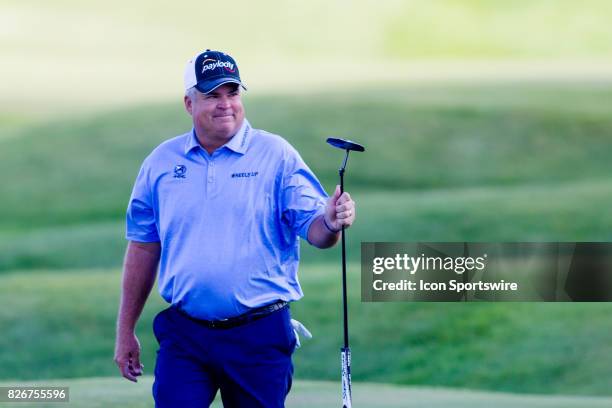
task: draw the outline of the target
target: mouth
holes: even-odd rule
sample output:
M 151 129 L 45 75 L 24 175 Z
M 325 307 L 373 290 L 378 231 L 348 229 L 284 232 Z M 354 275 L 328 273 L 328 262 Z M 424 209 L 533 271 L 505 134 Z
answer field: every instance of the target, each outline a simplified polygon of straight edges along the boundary
M 234 114 L 230 114 L 213 115 L 213 119 L 218 119 L 233 118 L 234 116 Z

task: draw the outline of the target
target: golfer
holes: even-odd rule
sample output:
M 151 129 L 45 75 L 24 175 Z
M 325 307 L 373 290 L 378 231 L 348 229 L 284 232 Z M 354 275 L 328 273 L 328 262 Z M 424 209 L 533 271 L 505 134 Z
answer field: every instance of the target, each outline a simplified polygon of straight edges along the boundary
M 192 131 L 163 142 L 144 160 L 133 188 L 127 211 L 127 245 L 117 326 L 115 360 L 123 376 L 134 382 L 142 373 L 139 342 L 135 334 L 135 327 L 159 271 L 159 293 L 171 305 L 155 317 L 153 328 L 159 344 L 153 389 L 156 407 L 209 407 L 219 389 L 225 407 L 282 407 L 291 386 L 293 369 L 291 357 L 297 341 L 290 317 L 289 304 L 303 296 L 297 277 L 300 237 L 318 248 L 329 248 L 337 242 L 341 228 L 350 226 L 355 218 L 355 204 L 347 192 L 340 195 L 339 186 L 329 199 L 318 180 L 293 147 L 281 137 L 252 127 L 246 119 L 241 99 L 241 89 L 245 89 L 234 58 L 222 52 L 206 50 L 187 63 L 184 77 L 185 89 L 184 106 L 194 122 Z

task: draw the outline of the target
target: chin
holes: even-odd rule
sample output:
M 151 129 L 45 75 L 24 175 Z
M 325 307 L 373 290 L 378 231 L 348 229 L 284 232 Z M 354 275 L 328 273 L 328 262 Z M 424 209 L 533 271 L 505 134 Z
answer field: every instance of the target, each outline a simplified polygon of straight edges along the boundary
M 218 132 L 216 133 L 223 135 L 224 138 L 229 138 L 233 136 L 237 131 L 238 129 L 236 126 L 232 125 L 230 126 L 225 126 L 218 128 Z

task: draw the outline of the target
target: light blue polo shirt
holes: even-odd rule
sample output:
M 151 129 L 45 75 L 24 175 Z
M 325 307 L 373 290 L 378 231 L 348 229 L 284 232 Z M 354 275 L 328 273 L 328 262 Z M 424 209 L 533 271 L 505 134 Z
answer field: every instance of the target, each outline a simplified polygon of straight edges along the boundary
M 295 301 L 303 296 L 297 275 L 299 258 L 299 237 L 306 239 L 311 222 L 324 212 L 327 195 L 318 180 L 293 147 L 281 137 L 251 127 L 246 118 L 236 135 L 211 155 L 202 148 L 193 131 L 162 143 L 144 160 L 135 183 L 127 211 L 126 239 L 134 241 L 162 243 L 158 283 L 160 295 L 169 303 L 178 305 L 192 316 L 204 319 L 223 319 L 241 314 L 251 308 L 258 307 L 278 300 Z

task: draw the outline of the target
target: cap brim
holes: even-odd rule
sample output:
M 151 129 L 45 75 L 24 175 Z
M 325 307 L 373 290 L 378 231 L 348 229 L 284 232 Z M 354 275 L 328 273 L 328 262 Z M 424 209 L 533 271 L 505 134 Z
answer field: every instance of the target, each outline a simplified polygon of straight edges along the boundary
M 245 90 L 247 90 L 246 86 L 238 80 L 234 78 L 220 78 L 210 81 L 202 81 L 195 85 L 196 89 L 205 94 L 209 93 L 213 91 L 219 87 L 225 84 L 232 83 L 238 84 L 240 86 Z

